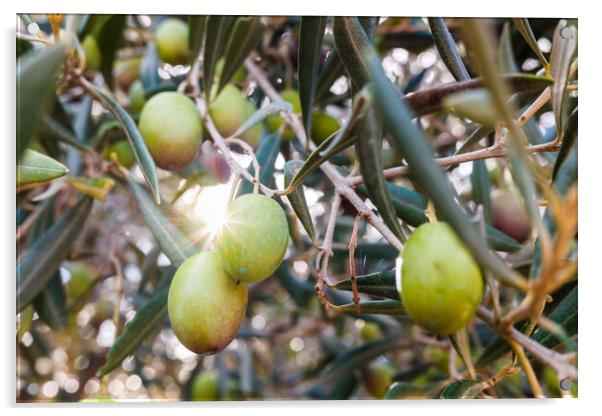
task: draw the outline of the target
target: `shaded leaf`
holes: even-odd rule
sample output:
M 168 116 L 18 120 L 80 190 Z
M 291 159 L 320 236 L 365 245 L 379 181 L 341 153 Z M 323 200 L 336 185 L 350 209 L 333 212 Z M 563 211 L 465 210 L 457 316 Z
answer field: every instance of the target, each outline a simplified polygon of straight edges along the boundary
M 499 48 L 498 57 L 500 65 L 500 73 L 514 73 L 519 72 L 519 68 L 516 62 L 515 57 L 514 51 L 512 46 L 512 42 L 510 26 L 510 22 L 505 22 L 503 28 L 499 41 Z
M 150 187 L 156 202 L 160 202 L 159 184 L 155 164 L 142 136 L 137 127 L 135 122 L 126 110 L 108 93 L 102 89 L 92 85 L 89 86 L 91 87 L 107 109 L 113 114 L 125 132 L 134 153 L 137 162 L 140 167 L 145 178 Z
M 386 352 L 396 348 L 402 343 L 404 339 L 401 335 L 397 334 L 390 337 L 365 343 L 357 347 L 352 348 L 342 353 L 333 361 L 331 365 L 327 367 L 320 378 L 320 381 L 324 382 L 336 380 L 346 376 L 365 365 L 380 355 Z
M 260 16 L 247 16 L 243 17 L 239 17 L 234 24 L 224 52 L 224 62 L 219 82 L 217 95 L 222 89 L 232 78 L 243 63 L 247 56 L 254 50 L 261 40 L 264 28 L 260 20 Z
M 107 359 L 103 367 L 98 370 L 97 377 L 102 377 L 121 365 L 126 358 L 134 353 L 148 336 L 154 333 L 159 324 L 164 320 L 167 315 L 167 308 L 168 288 L 164 288 L 156 294 L 139 310 L 131 321 L 126 325 L 121 333 L 117 338 L 107 354 Z
M 57 73 L 62 65 L 66 52 L 64 45 L 60 45 L 39 50 L 35 49 L 28 51 L 17 60 L 16 125 L 17 160 L 27 146 L 32 136 L 39 124 L 42 114 L 48 106 L 55 87 L 55 78 Z
M 178 266 L 182 263 L 189 257 L 193 255 L 198 251 L 193 244 L 180 229 L 175 226 L 163 212 L 149 197 L 148 193 L 128 175 L 127 178 L 129 185 L 132 190 L 140 211 L 149 228 L 162 250 L 172 263 L 173 265 Z
M 36 151 L 26 148 L 21 158 L 17 165 L 17 186 L 39 183 L 43 183 L 65 175 L 70 171 L 67 167 L 50 157 Z
M 203 61 L 203 85 L 207 100 L 210 101 L 211 87 L 213 82 L 215 67 L 217 62 L 222 55 L 226 41 L 226 37 L 235 19 L 235 16 L 227 16 L 211 15 L 207 17 Z
M 149 42 L 146 47 L 143 57 L 141 61 L 139 71 L 140 75 L 140 79 L 143 85 L 145 92 L 159 85 L 162 81 L 159 75 L 158 71 L 160 64 L 160 60 L 158 56 L 157 49 L 153 42 Z
M 500 277 L 515 284 L 519 278 L 515 272 L 511 270 L 497 257 L 490 252 L 473 224 L 464 211 L 455 201 L 455 193 L 446 176 L 433 158 L 430 147 L 420 131 L 412 121 L 411 113 L 397 90 L 386 76 L 376 55 L 372 54 L 368 60 L 376 106 L 384 122 L 385 127 L 397 142 L 411 170 L 413 178 L 432 200 L 438 214 L 448 222 L 471 251 L 479 263 Z
M 440 398 L 443 399 L 470 399 L 474 398 L 482 391 L 488 386 L 484 383 L 479 381 L 473 380 L 459 380 L 453 382 L 447 386 L 445 388 L 441 393 Z
M 316 89 L 318 72 L 321 53 L 321 48 L 327 21 L 327 17 L 323 16 L 302 16 L 301 20 L 299 37 L 298 66 L 299 92 L 303 122 L 308 137 L 310 136 L 314 101 Z
M 562 132 L 563 126 L 562 114 L 563 112 L 563 105 L 569 69 L 573 55 L 575 54 L 577 47 L 577 32 L 575 26 L 567 26 L 565 22 L 561 21 L 555 30 L 550 57 L 550 69 L 555 82 L 551 89 L 551 100 L 555 115 L 557 133 Z
M 430 389 L 427 387 L 418 387 L 410 383 L 404 382 L 395 382 L 390 388 L 384 396 L 384 400 L 415 399 L 426 399 L 430 398 L 429 391 Z
M 284 101 L 278 102 L 272 102 L 253 113 L 250 117 L 243 122 L 232 136 L 237 137 L 257 124 L 261 122 L 266 118 L 272 115 L 277 114 L 281 112 L 289 112 L 293 110 L 293 106 L 289 103 Z
M 360 124 L 358 134 L 359 138 L 355 142 L 355 147 L 360 167 L 360 171 L 364 180 L 364 184 L 368 192 L 370 199 L 374 204 L 383 220 L 387 226 L 399 239 L 403 239 L 403 234 L 390 197 L 386 186 L 381 159 L 382 149 L 382 130 L 375 118 L 373 111 L 368 110 Z
M 205 28 L 208 15 L 190 15 L 188 17 L 189 35 L 188 42 L 191 52 L 190 57 L 192 61 L 197 60 L 201 51 L 205 33 Z
M 552 176 L 553 180 L 554 180 L 562 163 L 565 161 L 577 139 L 578 133 L 578 109 L 576 108 L 571 114 L 567 120 L 564 126 L 564 131 L 562 137 L 562 143 L 555 162 Z
M 113 85 L 113 65 L 117 51 L 121 45 L 123 38 L 124 29 L 127 17 L 127 15 L 119 14 L 110 15 L 102 24 L 96 36 L 102 58 L 100 70 L 107 84 L 112 87 Z
M 62 216 L 43 236 L 39 238 L 19 260 L 17 267 L 17 292 L 16 296 L 17 312 L 23 310 L 45 287 L 58 269 L 61 263 L 69 253 L 71 246 L 81 231 L 83 223 L 91 211 L 93 199 L 84 197 L 73 207 Z
M 281 134 L 277 132 L 270 134 L 263 134 L 257 149 L 256 150 L 256 157 L 261 170 L 259 177 L 261 183 L 267 186 L 270 186 L 270 181 L 273 180 L 274 165 L 282 144 Z M 253 192 L 253 184 L 243 179 L 242 183 L 237 194 L 239 196 Z M 252 164 L 248 169 L 251 176 L 255 177 L 255 170 Z
M 491 185 L 491 180 L 484 160 L 474 160 L 471 174 L 472 194 L 472 198 L 475 203 L 482 206 L 486 224 L 491 224 L 492 218 L 492 204 L 490 195 Z
M 361 89 L 368 80 L 368 75 L 366 67 L 365 58 L 366 50 L 371 48 L 371 43 L 366 32 L 360 23 L 357 17 L 334 17 L 333 32 L 337 53 L 351 79 L 356 90 Z
M 428 17 L 428 22 L 436 48 L 443 62 L 454 78 L 458 81 L 468 80 L 470 78 L 467 70 L 458 52 L 455 42 L 442 17 Z
M 344 67 L 336 51 L 337 50 L 331 50 L 319 74 L 316 87 L 315 96 L 315 101 L 322 101 L 328 94 L 334 82 L 344 74 Z
M 356 276 L 356 283 L 358 291 L 361 293 L 378 296 L 398 301 L 400 300 L 400 295 L 397 289 L 396 282 L 396 273 L 395 269 L 392 269 L 365 275 Z M 350 279 L 346 279 L 335 284 L 332 288 L 339 290 L 352 291 L 352 283 Z
M 389 300 L 372 300 L 359 302 L 359 311 L 357 311 L 355 303 L 351 303 L 343 305 L 337 305 L 334 309 L 340 312 L 356 312 L 362 314 L 379 314 L 399 316 L 403 316 L 407 315 L 402 303 L 399 301 Z
M 554 348 L 561 342 L 565 343 L 570 350 L 576 350 L 576 346 L 574 342 L 570 337 L 574 336 L 577 332 L 578 326 L 578 286 L 576 285 L 553 310 L 549 313 L 548 318 L 555 322 L 562 327 L 564 334 L 559 335 L 553 334 L 541 328 L 537 329 L 532 336 L 533 339 L 548 348 Z
M 295 213 L 301 222 L 308 235 L 314 244 L 317 244 L 314 226 L 307 204 L 302 185 L 294 189 L 287 197 Z M 284 168 L 284 187 L 288 186 L 292 178 L 303 165 L 303 162 L 299 160 L 291 160 L 286 162 Z
M 513 18 L 516 27 L 523 37 L 529 46 L 535 54 L 548 75 L 550 72 L 550 66 L 539 47 L 536 39 L 534 35 L 529 22 L 527 18 Z

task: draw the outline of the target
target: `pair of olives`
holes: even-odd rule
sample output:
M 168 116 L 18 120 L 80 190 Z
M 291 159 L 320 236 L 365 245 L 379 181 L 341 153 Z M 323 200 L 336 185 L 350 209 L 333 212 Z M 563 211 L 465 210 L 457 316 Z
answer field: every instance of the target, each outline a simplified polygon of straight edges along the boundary
M 217 250 L 202 252 L 187 259 L 178 269 L 171 283 L 168 298 L 168 311 L 172 327 L 178 339 L 190 350 L 199 354 L 209 354 L 218 352 L 230 343 L 239 329 L 245 314 L 248 296 L 247 283 L 258 282 L 270 276 L 280 264 L 285 254 L 288 243 L 288 224 L 283 210 L 276 201 L 266 196 L 257 194 L 246 194 L 235 199 L 228 208 L 227 221 L 218 234 L 216 244 Z

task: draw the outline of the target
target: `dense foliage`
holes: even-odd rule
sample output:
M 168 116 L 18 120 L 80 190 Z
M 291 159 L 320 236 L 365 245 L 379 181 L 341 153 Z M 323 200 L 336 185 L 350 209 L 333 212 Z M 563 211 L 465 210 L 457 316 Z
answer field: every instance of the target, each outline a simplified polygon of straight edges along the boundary
M 17 18 L 17 401 L 108 401 L 123 399 L 216 400 L 278 399 L 559 397 L 577 395 L 577 21 L 558 19 L 458 19 L 391 17 L 316 17 L 75 15 L 21 15 Z

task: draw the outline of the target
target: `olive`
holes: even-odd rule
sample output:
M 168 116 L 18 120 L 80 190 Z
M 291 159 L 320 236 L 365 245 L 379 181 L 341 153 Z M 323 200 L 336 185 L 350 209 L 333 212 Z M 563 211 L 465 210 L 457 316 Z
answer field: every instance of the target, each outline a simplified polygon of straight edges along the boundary
M 188 38 L 189 29 L 187 24 L 181 20 L 176 18 L 168 18 L 161 22 L 157 27 L 154 33 L 157 52 L 160 59 L 165 62 L 172 65 L 184 64 L 188 61 L 190 54 Z

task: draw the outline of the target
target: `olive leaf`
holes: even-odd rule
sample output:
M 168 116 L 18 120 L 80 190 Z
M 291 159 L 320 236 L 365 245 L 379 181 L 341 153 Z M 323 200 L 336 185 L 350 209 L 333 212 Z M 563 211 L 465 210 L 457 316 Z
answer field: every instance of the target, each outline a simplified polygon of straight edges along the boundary
M 270 181 L 273 180 L 274 165 L 282 144 L 282 139 L 281 134 L 277 132 L 272 134 L 263 133 L 255 155 L 261 170 L 260 171 L 259 179 L 261 183 L 267 186 L 270 186 Z M 250 181 L 243 180 L 243 181 L 236 195 L 239 196 L 253 192 L 253 185 Z M 255 170 L 252 164 L 248 169 L 249 174 L 254 177 L 255 175 Z
M 70 171 L 67 167 L 50 157 L 30 149 L 26 149 L 17 165 L 17 186 L 39 183 L 43 183 L 65 175 Z
M 338 55 L 347 71 L 356 90 L 360 90 L 368 80 L 365 59 L 365 50 L 371 47 L 371 42 L 366 32 L 360 23 L 357 17 L 334 17 L 333 29 L 335 44 Z
M 391 269 L 366 275 L 355 276 L 358 292 L 381 297 L 391 299 L 396 301 L 400 301 L 400 295 L 396 286 L 396 273 L 395 269 Z M 350 278 L 339 282 L 334 285 L 333 288 L 339 290 L 352 291 L 352 282 Z
M 552 178 L 554 180 L 562 163 L 565 161 L 577 139 L 578 133 L 578 110 L 576 107 L 567 120 L 564 126 L 564 131 L 562 135 L 562 143 L 554 164 Z
M 121 365 L 126 358 L 134 353 L 148 336 L 154 333 L 159 324 L 164 320 L 167 314 L 167 310 L 168 288 L 163 288 L 156 293 L 141 309 L 137 311 L 133 319 L 126 325 L 109 350 L 105 364 L 97 371 L 97 377 L 102 377 Z
M 332 50 L 327 57 L 321 71 L 320 71 L 316 85 L 315 98 L 316 101 L 322 101 L 328 94 L 334 82 L 342 76 L 344 72 L 344 67 L 336 51 L 337 50 Z
M 364 180 L 364 184 L 372 201 L 376 207 L 380 215 L 387 226 L 400 240 L 403 240 L 403 234 L 388 191 L 383 173 L 383 168 L 381 160 L 382 138 L 382 130 L 377 122 L 373 111 L 368 110 L 360 123 L 358 134 L 359 138 L 355 142 L 355 147 L 360 167 L 360 171 Z
M 135 122 L 126 110 L 107 92 L 91 84 L 88 86 L 101 101 L 106 108 L 112 113 L 125 132 L 133 151 L 137 161 L 157 203 L 160 203 L 160 198 L 158 178 L 154 161 Z
M 202 48 L 205 35 L 205 29 L 208 16 L 206 15 L 192 15 L 188 17 L 188 25 L 189 29 L 188 42 L 191 52 L 190 57 L 193 62 L 199 58 L 199 55 Z
M 357 347 L 352 348 L 340 354 L 324 371 L 320 377 L 320 381 L 324 382 L 333 381 L 349 375 L 357 369 L 362 367 L 380 355 L 384 353 L 400 346 L 404 342 L 404 337 L 398 333 L 389 337 L 365 343 Z
M 368 65 L 376 107 L 384 122 L 385 127 L 397 142 L 412 172 L 412 177 L 432 200 L 438 214 L 446 220 L 469 248 L 479 263 L 491 271 L 500 278 L 512 284 L 516 284 L 521 278 L 512 270 L 508 268 L 502 260 L 491 253 L 487 248 L 473 224 L 464 211 L 455 201 L 455 194 L 447 178 L 433 158 L 430 147 L 420 131 L 412 121 L 412 117 L 409 109 L 397 90 L 386 76 L 377 56 L 373 52 L 368 55 Z
M 226 37 L 235 19 L 235 16 L 229 16 L 209 15 L 205 24 L 206 28 L 204 45 L 203 68 L 203 85 L 207 101 L 211 100 L 211 87 L 213 82 L 215 67 L 217 62 L 222 55 L 224 48 Z
M 459 55 L 455 42 L 442 17 L 429 17 L 427 18 L 435 46 L 444 64 L 457 81 L 468 80 L 470 77 L 466 68 L 462 60 Z
M 45 287 L 58 269 L 61 263 L 68 255 L 72 245 L 81 231 L 81 226 L 91 211 L 93 199 L 85 196 L 73 207 L 68 211 L 34 243 L 24 255 L 20 258 L 16 268 L 17 272 L 17 291 L 16 295 L 17 312 L 23 310 Z
M 513 48 L 510 27 L 510 22 L 505 22 L 500 36 L 499 43 L 499 50 L 498 57 L 500 65 L 500 73 L 514 73 L 519 72 L 519 69 L 515 59 L 515 56 Z
M 548 62 L 539 47 L 536 39 L 534 35 L 529 22 L 527 18 L 513 18 L 516 27 L 524 39 L 535 54 L 548 75 L 550 72 L 550 66 Z
M 145 92 L 161 84 L 161 79 L 158 71 L 160 64 L 160 60 L 158 56 L 157 49 L 153 42 L 149 42 L 145 49 L 143 57 L 140 64 L 139 74 Z
M 135 198 L 139 209 L 143 217 L 162 250 L 172 263 L 173 265 L 178 266 L 182 263 L 189 257 L 193 255 L 198 251 L 191 240 L 177 227 L 175 226 L 163 212 L 149 197 L 147 192 L 138 184 L 134 180 L 128 173 L 127 180 Z
M 284 101 L 278 102 L 272 102 L 258 110 L 241 124 L 238 128 L 235 133 L 232 134 L 233 137 L 237 137 L 257 124 L 261 122 L 266 118 L 272 115 L 277 114 L 281 112 L 291 112 L 293 108 L 292 104 Z
M 566 23 L 561 21 L 555 30 L 550 57 L 550 70 L 555 82 L 551 89 L 551 99 L 556 121 L 556 128 L 558 133 L 562 132 L 563 126 L 563 106 L 570 64 L 571 60 L 577 49 L 577 32 L 575 26 L 567 26 Z
M 441 393 L 440 398 L 443 399 L 470 399 L 474 398 L 482 391 L 487 387 L 486 383 L 474 380 L 458 380 L 447 385 Z
M 301 19 L 299 39 L 298 62 L 299 91 L 303 123 L 308 137 L 310 136 L 312 120 L 313 109 L 321 51 L 321 47 L 327 21 L 327 17 L 321 16 L 302 16 Z
M 287 197 L 295 213 L 301 222 L 305 230 L 313 243 L 317 245 L 315 230 L 302 186 L 301 186 L 294 189 Z M 303 165 L 303 162 L 299 160 L 291 160 L 286 162 L 284 168 L 284 184 L 286 188 L 293 177 Z
M 334 307 L 334 310 L 341 312 L 356 312 L 362 314 L 378 314 L 400 316 L 407 315 L 405 309 L 400 301 L 391 300 L 380 300 L 360 301 L 358 305 L 354 303 L 350 303 L 342 305 L 338 305 Z
M 238 69 L 243 63 L 246 58 L 260 42 L 262 37 L 264 28 L 259 16 L 247 16 L 243 17 L 239 17 L 234 24 L 224 52 L 224 62 L 219 82 L 217 95 L 222 89 L 232 78 Z
M 113 65 L 117 51 L 121 45 L 123 38 L 124 29 L 128 15 L 118 14 L 114 15 L 109 15 L 99 28 L 96 37 L 102 58 L 100 70 L 107 84 L 111 87 L 113 86 Z
M 492 204 L 490 195 L 491 185 L 491 180 L 484 160 L 473 161 L 473 166 L 471 175 L 472 193 L 473 201 L 478 205 L 483 206 L 483 210 L 485 222 L 490 224 L 492 220 Z
M 427 399 L 431 397 L 431 388 L 429 386 L 419 387 L 407 382 L 397 382 L 392 385 L 384 396 L 384 400 L 397 400 L 404 399 L 402 400 L 419 399 Z
M 29 143 L 40 122 L 42 113 L 47 109 L 55 87 L 55 77 L 63 62 L 66 52 L 64 45 L 59 45 L 41 49 L 33 49 L 25 53 L 17 60 L 16 127 L 17 159 L 19 159 L 22 153 Z

